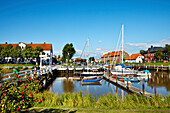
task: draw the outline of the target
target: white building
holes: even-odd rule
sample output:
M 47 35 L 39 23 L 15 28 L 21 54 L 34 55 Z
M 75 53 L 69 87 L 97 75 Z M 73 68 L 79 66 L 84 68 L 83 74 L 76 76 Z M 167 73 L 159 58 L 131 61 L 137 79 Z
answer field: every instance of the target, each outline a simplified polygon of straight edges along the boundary
M 13 45 L 13 49 L 14 48 L 18 45 L 20 46 L 22 50 L 25 49 L 26 45 L 29 45 L 33 47 L 31 48 L 35 49 L 37 46 L 42 47 L 44 53 L 46 54 L 43 56 L 46 56 L 42 58 L 43 62 L 43 64 L 49 64 L 51 62 L 52 64 L 52 59 L 53 53 L 52 44 L 46 44 L 45 42 L 41 44 L 37 43 L 35 43 L 35 44 L 31 42 L 32 43 L 27 44 L 22 42 L 20 42 L 17 44 L 10 44 Z M 9 60 L 10 59 L 14 61 L 15 62 L 16 62 L 15 58 L 4 58 Z M 8 45 L 10 45 L 6 42 L 5 44 L 0 44 L 1 45 L 5 47 Z M 20 60 L 18 61 L 21 62 L 25 62 L 25 60 L 23 61 L 20 59 L 16 59 L 18 60 L 16 61 Z M 35 59 L 31 59 L 34 61 L 35 61 Z
M 145 56 L 143 56 L 139 53 L 135 54 L 133 54 L 129 57 L 125 59 L 125 62 L 128 63 L 143 63 L 144 57 Z

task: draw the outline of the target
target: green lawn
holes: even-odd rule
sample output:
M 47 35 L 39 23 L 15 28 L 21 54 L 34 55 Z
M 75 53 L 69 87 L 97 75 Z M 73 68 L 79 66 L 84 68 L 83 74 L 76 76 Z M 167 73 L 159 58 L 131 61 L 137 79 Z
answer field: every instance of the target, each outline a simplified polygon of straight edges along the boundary
M 162 66 L 162 65 L 165 66 L 169 66 L 170 64 L 170 63 L 124 63 L 126 66 L 126 64 L 133 65 L 133 64 L 136 65 L 149 65 Z

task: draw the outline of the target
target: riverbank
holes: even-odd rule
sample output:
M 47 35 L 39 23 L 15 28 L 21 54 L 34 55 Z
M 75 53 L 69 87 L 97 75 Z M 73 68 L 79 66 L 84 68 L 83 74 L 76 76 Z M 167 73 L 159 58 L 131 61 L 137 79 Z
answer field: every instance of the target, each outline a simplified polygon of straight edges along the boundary
M 120 110 L 126 110 L 145 109 L 143 110 L 150 109 L 155 109 L 153 110 L 160 109 L 164 110 L 166 109 L 170 110 L 170 95 L 169 95 L 166 97 L 158 95 L 157 96 L 153 96 L 151 99 L 145 96 L 135 95 L 128 95 L 123 98 L 119 97 L 118 96 L 117 94 L 113 94 L 109 93 L 107 95 L 99 96 L 99 98 L 97 100 L 96 97 L 89 94 L 82 94 L 81 90 L 79 93 L 63 93 L 59 98 L 58 94 L 55 94 L 51 92 L 44 91 L 43 93 L 39 93 L 34 96 L 41 98 L 44 98 L 43 102 L 39 103 L 36 103 L 33 107 L 33 108 L 36 107 L 44 108 L 44 107 L 48 108 L 52 107 L 57 108 L 77 108 L 96 109 L 115 110 L 119 109 Z
M 150 66 L 155 66 L 153 65 L 158 66 L 163 66 L 161 65 L 166 66 L 170 66 L 170 63 L 123 63 L 126 65 L 137 65 Z
M 24 113 L 41 113 L 39 112 L 50 113 L 52 112 L 57 113 L 63 112 L 70 113 L 109 113 L 107 112 L 116 113 L 128 113 L 126 112 L 132 113 L 130 112 L 136 113 L 143 112 L 141 113 L 148 112 L 156 113 L 161 112 L 161 113 L 163 112 L 167 113 L 170 112 L 170 109 L 160 109 L 162 108 L 154 109 L 134 109 L 118 110 L 120 109 L 116 110 L 102 109 L 96 109 L 80 108 L 65 108 L 49 107 L 35 107 L 25 110 L 21 111 L 21 113 L 23 112 Z

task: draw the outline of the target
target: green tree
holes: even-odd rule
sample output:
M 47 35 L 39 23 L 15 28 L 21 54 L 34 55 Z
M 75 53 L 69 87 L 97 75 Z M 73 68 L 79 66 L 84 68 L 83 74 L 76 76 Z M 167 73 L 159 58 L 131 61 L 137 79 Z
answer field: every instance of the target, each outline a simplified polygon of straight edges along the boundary
M 39 46 L 38 46 L 34 49 L 33 54 L 33 58 L 36 58 L 36 64 L 39 64 L 40 59 L 39 55 L 41 54 L 39 53 L 43 53 L 43 48 Z
M 0 45 L 0 58 L 1 56 L 1 52 L 4 48 L 4 46 Z
M 60 56 L 59 54 L 57 59 L 59 62 Z
M 3 49 L 2 48 L 1 55 L 2 58 L 9 57 L 13 57 L 13 53 L 14 49 L 13 50 L 13 45 L 10 44 L 8 45 Z M 7 62 L 8 64 L 8 59 Z
M 90 62 L 95 60 L 94 57 L 90 57 L 89 60 Z
M 147 51 L 143 50 L 140 50 L 140 54 L 143 55 L 145 55 L 143 54 Z
M 26 60 L 26 64 L 28 60 L 28 59 L 33 58 L 34 48 L 33 50 L 32 46 L 28 45 L 27 44 L 24 50 L 22 50 L 23 59 L 24 57 Z
M 161 48 L 160 49 L 159 48 L 155 54 L 155 57 L 159 59 L 159 62 L 163 56 L 164 56 L 163 51 Z
M 166 44 L 165 48 L 164 49 L 165 53 L 169 56 L 167 57 L 170 58 L 170 45 Z
M 76 52 L 74 48 L 72 43 L 70 44 L 66 44 L 63 49 L 62 52 L 63 57 L 62 55 L 62 61 L 64 61 L 65 62 L 67 58 L 69 62 L 70 58 L 71 59 Z
M 21 58 L 22 56 L 22 50 L 20 46 L 18 44 L 15 48 L 14 50 L 13 48 L 12 54 L 14 55 L 12 55 L 16 60 L 17 63 L 17 58 Z

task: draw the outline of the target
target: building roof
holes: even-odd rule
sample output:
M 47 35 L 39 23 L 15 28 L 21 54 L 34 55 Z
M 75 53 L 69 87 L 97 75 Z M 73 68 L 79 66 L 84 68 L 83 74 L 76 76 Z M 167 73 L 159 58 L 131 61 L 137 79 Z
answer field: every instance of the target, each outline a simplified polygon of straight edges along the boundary
M 82 58 L 75 58 L 75 60 L 82 60 Z
M 132 54 L 131 56 L 126 58 L 126 60 L 134 60 L 139 56 L 144 56 L 139 53 L 135 53 L 137 54 Z
M 163 51 L 163 47 L 156 47 L 150 46 L 152 47 L 147 49 L 151 52 L 149 53 L 155 53 L 158 49 L 162 49 Z M 148 52 L 147 50 L 146 53 Z
M 22 44 L 33 46 L 31 47 L 35 49 L 38 45 L 39 46 L 42 47 L 44 51 L 45 50 L 51 50 L 52 46 L 52 44 L 46 44 L 45 42 L 42 44 L 34 44 L 32 43 L 28 44 L 24 43 Z M 13 45 L 13 49 L 14 48 L 19 44 L 22 42 L 20 42 L 17 44 L 10 44 Z M 1 45 L 5 47 L 8 45 L 10 45 L 6 42 L 5 44 L 0 44 Z
M 109 54 L 111 57 L 121 55 L 122 53 L 122 51 L 117 51 L 115 52 L 110 52 L 103 55 L 102 58 L 104 57 L 108 57 Z M 124 51 L 123 51 L 123 53 L 128 53 Z

